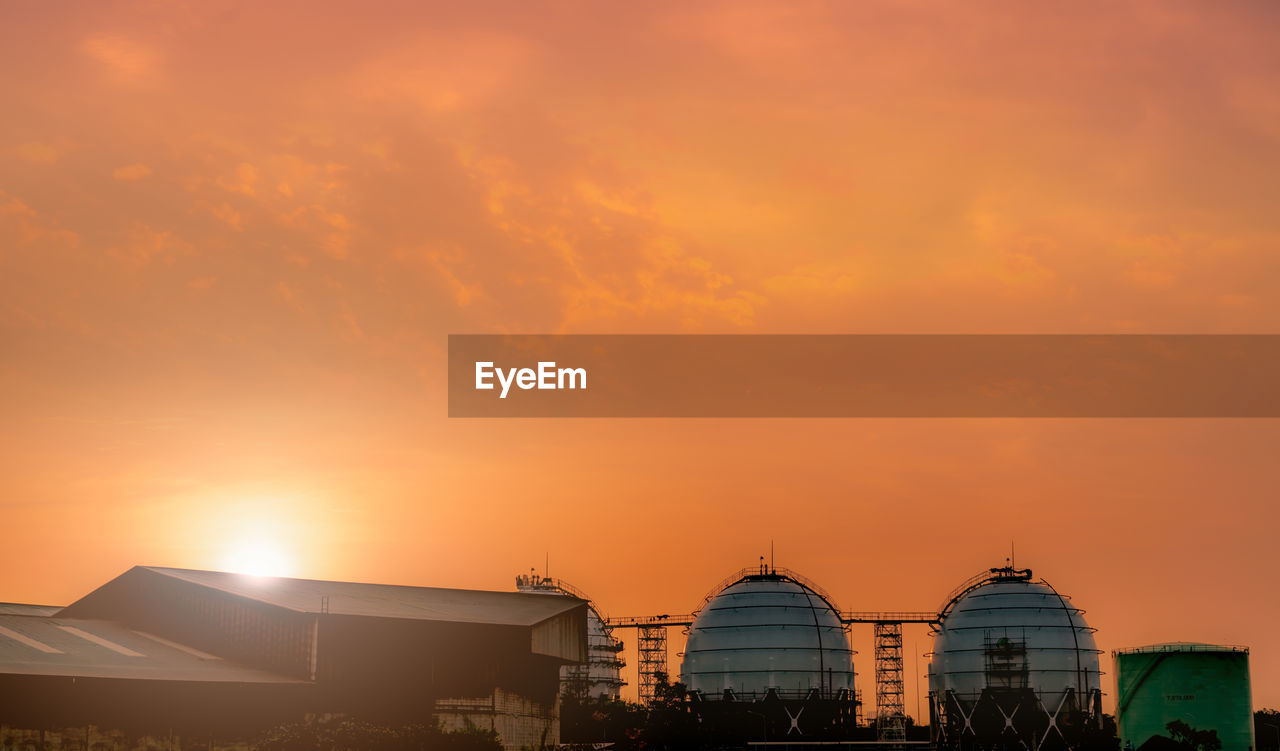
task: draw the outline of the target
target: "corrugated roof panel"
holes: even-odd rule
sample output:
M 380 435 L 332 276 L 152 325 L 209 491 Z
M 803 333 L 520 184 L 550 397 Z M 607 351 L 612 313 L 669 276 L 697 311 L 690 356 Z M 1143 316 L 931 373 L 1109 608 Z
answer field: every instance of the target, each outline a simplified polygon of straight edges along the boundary
M 28 647 L 47 654 L 62 654 L 61 650 L 57 649 L 19 632 L 4 626 L 0 624 L 0 635 Z
M 145 657 L 142 653 L 136 651 L 105 638 L 72 625 L 61 624 L 57 627 L 73 635 L 97 645 L 105 648 L 127 657 Z
M 259 577 L 222 572 L 154 567 L 139 567 L 148 571 L 249 599 L 300 612 L 518 626 L 530 626 L 582 606 L 585 601 L 570 597 L 546 597 L 535 594 L 329 581 L 275 577 Z
M 6 615 L 0 614 L 0 674 L 63 676 L 101 678 L 212 682 L 269 683 L 306 683 L 296 679 L 222 660 L 201 658 L 198 652 L 166 640 L 139 633 L 119 624 L 105 621 L 51 617 Z M 27 642 L 36 642 L 45 648 L 34 648 Z
M 62 606 L 52 606 L 28 604 L 16 603 L 0 603 L 0 615 L 52 616 L 62 609 Z

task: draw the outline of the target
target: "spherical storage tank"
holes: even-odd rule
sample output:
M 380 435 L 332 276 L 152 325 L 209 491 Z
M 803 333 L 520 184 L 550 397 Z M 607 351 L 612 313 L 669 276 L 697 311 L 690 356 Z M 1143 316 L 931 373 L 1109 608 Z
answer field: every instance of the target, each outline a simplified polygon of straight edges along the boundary
M 1196 731 L 1215 731 L 1224 751 L 1244 751 L 1255 747 L 1248 655 L 1248 648 L 1189 643 L 1172 643 L 1121 650 L 1114 653 L 1117 690 L 1117 724 L 1122 743 L 1137 749 L 1155 735 L 1169 737 L 1168 723 L 1178 720 Z
M 931 704 L 941 742 L 1029 743 L 1034 747 L 1076 745 L 1085 725 L 1100 715 L 1101 675 L 1093 631 L 1084 620 L 1082 611 L 1043 580 L 1033 581 L 1030 569 L 995 568 L 971 579 L 954 592 L 940 610 L 929 671 Z
M 741 571 L 709 596 L 690 628 L 680 668 L 680 679 L 691 693 L 705 699 L 759 700 L 772 691 L 781 699 L 850 695 L 853 687 L 852 653 L 847 632 L 831 599 L 797 574 L 782 569 L 762 568 Z

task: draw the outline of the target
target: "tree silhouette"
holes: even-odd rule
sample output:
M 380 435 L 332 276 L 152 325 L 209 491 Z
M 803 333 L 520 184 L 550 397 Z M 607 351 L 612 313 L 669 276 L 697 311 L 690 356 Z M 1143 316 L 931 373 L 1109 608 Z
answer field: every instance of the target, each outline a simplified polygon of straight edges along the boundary
M 1217 734 L 1216 730 L 1198 730 L 1179 720 L 1174 720 L 1166 724 L 1171 739 L 1195 751 L 1221 751 L 1222 743 Z

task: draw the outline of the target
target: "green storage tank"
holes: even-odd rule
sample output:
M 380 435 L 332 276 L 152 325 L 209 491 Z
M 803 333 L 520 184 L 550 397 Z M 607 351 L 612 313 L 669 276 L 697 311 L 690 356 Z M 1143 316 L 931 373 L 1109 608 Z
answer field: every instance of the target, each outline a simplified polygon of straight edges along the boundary
M 1247 648 L 1193 643 L 1170 643 L 1120 650 L 1113 653 L 1117 686 L 1117 722 L 1122 748 L 1138 749 L 1154 735 L 1168 736 L 1167 723 L 1178 719 L 1197 730 L 1215 730 L 1225 751 L 1252 751 L 1254 747 L 1251 690 Z

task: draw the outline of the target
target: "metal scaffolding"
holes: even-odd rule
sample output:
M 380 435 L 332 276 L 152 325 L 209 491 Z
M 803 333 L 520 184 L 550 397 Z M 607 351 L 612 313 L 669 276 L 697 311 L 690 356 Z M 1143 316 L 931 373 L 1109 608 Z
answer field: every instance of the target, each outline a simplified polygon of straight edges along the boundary
M 875 677 L 876 691 L 876 723 L 878 740 L 885 742 L 900 742 L 905 740 L 905 714 L 904 699 L 902 622 L 879 622 L 874 624 Z
M 668 680 L 667 658 L 668 654 L 666 625 L 639 625 L 637 643 L 638 650 L 639 698 L 641 702 L 646 704 L 653 701 L 659 682 Z
M 986 685 L 992 690 L 1015 691 L 1025 690 L 1029 684 L 1029 665 L 1025 632 L 1015 639 L 1005 635 L 996 636 L 987 631 L 984 638 L 985 671 Z M 1007 632 L 1011 629 L 1002 629 Z

